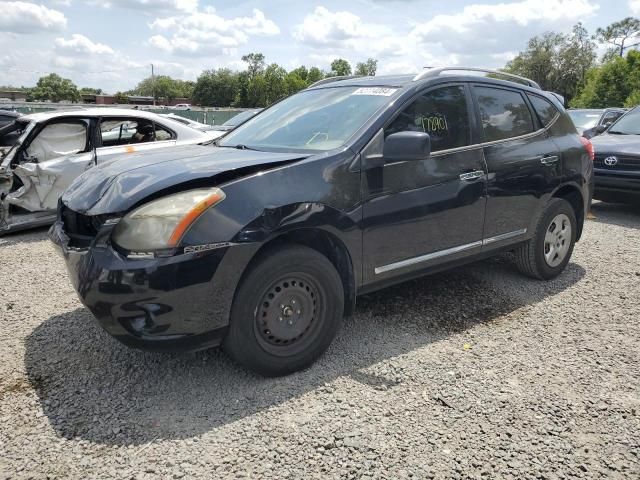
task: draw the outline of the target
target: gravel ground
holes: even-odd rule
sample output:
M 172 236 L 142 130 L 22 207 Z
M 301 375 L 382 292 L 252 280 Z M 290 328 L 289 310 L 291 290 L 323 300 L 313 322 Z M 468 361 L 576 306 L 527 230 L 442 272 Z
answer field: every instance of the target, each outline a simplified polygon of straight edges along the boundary
M 106 335 L 80 305 L 68 281 L 61 259 L 55 256 L 42 230 L 0 240 L 0 478 L 449 478 L 640 478 L 640 209 L 597 203 L 566 273 L 548 284 L 521 277 L 505 256 L 408 283 L 364 297 L 327 354 L 311 369 L 281 379 L 263 379 L 240 369 L 218 350 L 184 355 L 149 354 L 128 349 Z

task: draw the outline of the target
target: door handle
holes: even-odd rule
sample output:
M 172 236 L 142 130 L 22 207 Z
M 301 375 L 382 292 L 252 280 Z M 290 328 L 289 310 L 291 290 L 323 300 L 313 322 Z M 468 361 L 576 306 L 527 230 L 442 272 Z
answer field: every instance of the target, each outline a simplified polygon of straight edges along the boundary
M 460 180 L 465 181 L 472 181 L 482 177 L 485 174 L 484 171 L 474 171 L 465 173 L 459 175 Z
M 559 161 L 559 157 L 554 155 L 555 156 L 546 156 L 542 158 L 540 160 L 543 165 L 552 165 L 558 162 Z

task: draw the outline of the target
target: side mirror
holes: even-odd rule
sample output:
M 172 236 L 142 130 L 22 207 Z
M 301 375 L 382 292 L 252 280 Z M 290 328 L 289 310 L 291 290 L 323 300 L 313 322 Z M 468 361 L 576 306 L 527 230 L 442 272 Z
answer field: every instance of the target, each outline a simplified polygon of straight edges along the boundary
M 383 155 L 385 162 L 412 161 L 416 161 L 425 160 L 429 158 L 431 152 L 430 137 L 426 132 L 405 131 L 392 134 L 387 137 L 384 142 Z
M 596 134 L 600 134 L 604 133 L 611 124 L 611 123 L 603 125 L 598 125 L 595 130 Z

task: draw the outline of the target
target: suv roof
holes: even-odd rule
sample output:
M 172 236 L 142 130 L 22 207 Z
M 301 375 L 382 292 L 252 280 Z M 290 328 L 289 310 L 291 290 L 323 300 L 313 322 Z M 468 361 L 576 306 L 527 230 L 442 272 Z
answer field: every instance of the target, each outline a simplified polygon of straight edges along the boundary
M 417 74 L 412 74 L 381 76 L 344 76 L 332 77 L 321 80 L 311 85 L 309 88 L 314 88 L 329 84 L 351 85 L 390 86 L 401 87 L 423 81 L 431 80 L 444 75 L 459 77 L 474 78 L 481 77 L 493 80 L 503 81 L 529 87 L 534 89 L 541 90 L 541 87 L 533 80 L 517 75 L 505 72 L 487 69 L 472 67 L 441 67 L 437 68 L 426 68 Z
M 435 81 L 476 81 L 481 78 L 484 83 L 491 83 L 497 86 L 511 87 L 515 86 L 541 95 L 564 109 L 565 100 L 561 95 L 549 91 L 545 91 L 533 80 L 506 72 L 474 67 L 458 67 L 425 68 L 417 74 L 412 74 L 373 76 L 342 76 L 326 78 L 311 85 L 308 89 L 329 88 L 340 86 L 379 87 L 393 87 L 403 89 L 418 88 Z

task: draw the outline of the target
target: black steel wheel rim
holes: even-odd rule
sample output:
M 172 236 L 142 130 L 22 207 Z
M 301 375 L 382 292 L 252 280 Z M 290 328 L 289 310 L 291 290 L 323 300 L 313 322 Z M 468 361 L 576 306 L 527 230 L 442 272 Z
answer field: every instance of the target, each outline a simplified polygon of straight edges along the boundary
M 324 310 L 324 297 L 323 292 L 311 277 L 302 273 L 294 273 L 282 277 L 270 285 L 264 292 L 256 309 L 254 326 L 257 340 L 266 351 L 274 354 L 284 356 L 292 354 L 306 346 L 321 326 L 322 314 Z

